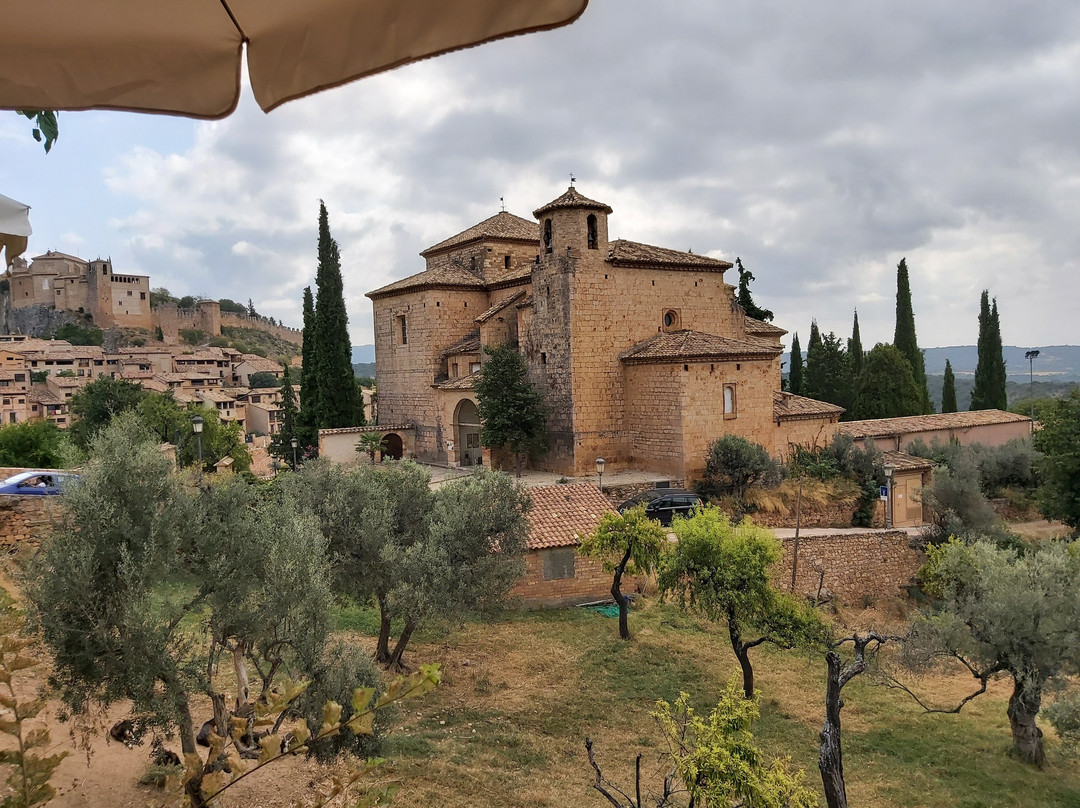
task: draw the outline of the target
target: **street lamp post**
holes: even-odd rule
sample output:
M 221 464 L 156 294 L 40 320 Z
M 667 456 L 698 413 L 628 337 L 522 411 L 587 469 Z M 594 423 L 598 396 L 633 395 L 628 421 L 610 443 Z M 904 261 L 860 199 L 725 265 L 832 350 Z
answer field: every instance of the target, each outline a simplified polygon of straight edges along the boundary
M 292 451 L 293 458 L 292 469 L 295 472 L 297 468 L 297 454 L 298 440 L 296 437 L 292 437 L 290 443 L 291 443 Z
M 602 456 L 596 458 L 596 468 L 599 478 L 599 489 L 602 494 L 603 491 L 602 478 L 604 469 L 606 464 L 605 460 Z
M 1035 418 L 1034 407 L 1035 400 L 1034 396 L 1033 379 L 1033 360 L 1039 356 L 1040 350 L 1030 350 L 1025 353 L 1025 357 L 1029 362 L 1029 393 L 1031 397 L 1031 412 L 1032 432 L 1034 429 L 1034 422 Z
M 886 479 L 886 528 L 890 529 L 893 527 L 892 479 L 894 467 L 888 464 L 884 466 L 884 472 Z
M 192 425 L 197 444 L 197 459 L 201 470 L 203 459 L 201 437 L 204 423 L 204 419 L 200 415 L 195 415 L 192 419 Z

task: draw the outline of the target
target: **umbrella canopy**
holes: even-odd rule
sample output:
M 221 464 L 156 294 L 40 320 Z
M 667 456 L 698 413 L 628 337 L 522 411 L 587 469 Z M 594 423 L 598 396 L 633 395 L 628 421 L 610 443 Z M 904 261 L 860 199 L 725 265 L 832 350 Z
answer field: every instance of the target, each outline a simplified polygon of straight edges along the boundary
M 5 0 L 3 20 L 4 45 L 0 50 L 0 108 L 68 110 L 111 109 L 178 114 L 201 118 L 221 118 L 233 111 L 239 99 L 241 59 L 246 42 L 250 81 L 257 102 L 266 112 L 290 100 L 434 55 L 517 34 L 558 27 L 573 21 L 585 10 L 588 0 L 89 0 Z
M 30 207 L 0 194 L 0 249 L 5 252 L 5 267 L 10 266 L 16 257 L 22 254 L 27 247 L 28 237 L 32 232 L 29 220 L 29 208 Z

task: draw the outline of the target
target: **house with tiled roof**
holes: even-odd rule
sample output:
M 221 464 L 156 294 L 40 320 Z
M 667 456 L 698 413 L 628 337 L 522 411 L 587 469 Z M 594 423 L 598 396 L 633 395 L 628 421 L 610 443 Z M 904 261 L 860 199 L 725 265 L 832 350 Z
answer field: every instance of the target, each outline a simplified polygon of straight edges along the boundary
M 591 471 L 600 455 L 609 469 L 643 468 L 685 479 L 701 474 L 709 444 L 725 433 L 742 435 L 783 456 L 791 443 L 811 444 L 831 437 L 842 409 L 779 392 L 783 328 L 747 317 L 723 275 L 733 265 L 720 258 L 608 237 L 609 205 L 587 198 L 574 187 L 533 212 L 533 221 L 503 211 L 422 251 L 424 270 L 367 293 L 373 303 L 380 420 L 408 425 L 417 458 L 453 466 L 501 463 L 481 446 L 475 387 L 490 345 L 516 345 L 549 409 L 550 451 L 533 462 L 541 468 L 573 476 Z
M 838 425 L 837 431 L 851 436 L 857 445 L 863 445 L 871 439 L 877 448 L 884 451 L 906 451 L 916 440 L 928 446 L 935 441 L 959 443 L 965 445 L 977 443 L 987 446 L 999 446 L 1015 439 L 1028 437 L 1032 430 L 1031 417 L 1001 410 L 977 410 L 971 411 L 910 416 L 847 422 Z
M 604 571 L 600 560 L 579 556 L 576 551 L 582 537 L 593 532 L 605 514 L 614 513 L 614 508 L 595 484 L 588 483 L 534 487 L 528 490 L 533 503 L 528 513 L 530 532 L 526 544 L 526 575 L 510 594 L 532 605 L 555 606 L 609 599 L 613 575 Z

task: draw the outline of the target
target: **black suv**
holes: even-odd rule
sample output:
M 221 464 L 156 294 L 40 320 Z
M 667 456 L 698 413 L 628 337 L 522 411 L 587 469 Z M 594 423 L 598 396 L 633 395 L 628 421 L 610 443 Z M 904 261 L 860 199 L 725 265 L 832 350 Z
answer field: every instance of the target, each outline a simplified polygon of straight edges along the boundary
M 625 501 L 618 506 L 618 511 L 622 513 L 633 507 L 644 504 L 647 517 L 659 521 L 662 526 L 671 526 L 674 515 L 690 516 L 695 508 L 701 507 L 704 503 L 701 498 L 694 492 L 682 489 L 653 489 L 637 495 Z

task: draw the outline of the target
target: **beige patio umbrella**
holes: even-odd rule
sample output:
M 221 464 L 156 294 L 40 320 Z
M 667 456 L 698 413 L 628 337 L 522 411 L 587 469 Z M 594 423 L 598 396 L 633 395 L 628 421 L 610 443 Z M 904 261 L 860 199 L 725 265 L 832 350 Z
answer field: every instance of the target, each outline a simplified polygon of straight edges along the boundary
M 0 194 L 0 251 L 5 252 L 4 268 L 9 267 L 15 259 L 26 250 L 28 239 L 32 232 L 29 220 L 29 206 Z
M 573 21 L 585 10 L 588 0 L 5 0 L 3 7 L 3 45 L 0 49 L 0 108 L 69 110 L 108 109 L 169 113 L 202 118 L 221 118 L 233 111 L 239 99 L 241 58 L 246 44 L 250 80 L 256 101 L 266 112 L 287 101 L 418 60 L 508 36 L 558 27 Z

